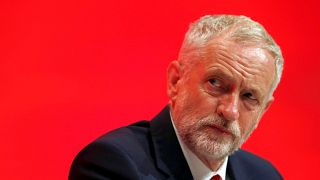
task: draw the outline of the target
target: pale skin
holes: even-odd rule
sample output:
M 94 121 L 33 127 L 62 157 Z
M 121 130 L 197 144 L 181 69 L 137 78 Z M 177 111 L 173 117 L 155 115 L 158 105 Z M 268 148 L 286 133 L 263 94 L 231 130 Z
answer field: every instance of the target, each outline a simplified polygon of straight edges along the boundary
M 271 90 L 276 76 L 274 59 L 267 51 L 262 49 L 257 46 L 244 46 L 227 39 L 215 38 L 209 42 L 204 51 L 204 55 L 195 59 L 189 60 L 194 62 L 188 73 L 184 73 L 183 64 L 187 61 L 172 61 L 167 69 L 168 85 L 167 92 L 170 99 L 170 104 L 173 120 L 180 136 L 191 151 L 209 168 L 214 171 L 218 169 L 226 157 L 239 147 L 249 136 L 258 124 L 263 114 L 274 100 Z M 200 119 L 215 118 L 223 119 L 225 126 L 220 124 L 206 125 L 199 125 Z M 201 139 L 198 137 L 203 137 L 201 140 L 203 146 L 196 144 Z M 207 148 L 211 143 L 213 148 Z

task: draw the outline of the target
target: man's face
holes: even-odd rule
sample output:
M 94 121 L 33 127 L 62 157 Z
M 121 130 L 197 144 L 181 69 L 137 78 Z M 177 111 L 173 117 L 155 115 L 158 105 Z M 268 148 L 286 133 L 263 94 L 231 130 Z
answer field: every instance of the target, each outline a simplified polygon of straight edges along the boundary
M 245 47 L 230 41 L 221 41 L 215 40 L 207 46 L 204 55 L 195 62 L 190 69 L 183 72 L 180 62 L 175 61 L 169 66 L 168 73 L 168 93 L 171 100 L 171 105 L 174 122 L 180 136 L 188 147 L 199 156 L 209 157 L 215 159 L 222 159 L 229 155 L 241 146 L 258 124 L 261 117 L 273 99 L 270 91 L 275 79 L 275 67 L 273 58 L 264 50 L 255 46 Z

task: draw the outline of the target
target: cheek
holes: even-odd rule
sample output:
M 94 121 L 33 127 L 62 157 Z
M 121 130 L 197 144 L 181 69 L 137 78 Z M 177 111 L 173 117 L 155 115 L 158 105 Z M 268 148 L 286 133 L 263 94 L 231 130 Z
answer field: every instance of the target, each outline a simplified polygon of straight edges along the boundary
M 199 102 L 198 100 L 197 108 L 204 113 L 209 116 L 214 114 L 217 113 L 217 108 L 219 104 L 219 99 L 216 97 L 214 97 L 206 93 L 205 93 L 198 96 Z
M 247 113 L 243 115 L 239 118 L 239 124 L 241 131 L 242 136 L 246 136 L 249 135 L 258 124 L 259 122 L 259 118 L 258 114 Z
M 214 115 L 214 113 L 216 113 L 217 104 L 218 102 L 218 98 L 212 96 L 203 90 L 201 87 L 197 86 L 185 86 L 185 88 L 180 90 L 177 96 L 175 103 L 175 114 L 177 117 L 177 119 L 186 119 L 181 117 L 189 116 L 187 117 L 193 117 L 193 119 L 201 119 L 201 118 Z M 188 124 L 191 124 L 196 122 L 188 122 Z

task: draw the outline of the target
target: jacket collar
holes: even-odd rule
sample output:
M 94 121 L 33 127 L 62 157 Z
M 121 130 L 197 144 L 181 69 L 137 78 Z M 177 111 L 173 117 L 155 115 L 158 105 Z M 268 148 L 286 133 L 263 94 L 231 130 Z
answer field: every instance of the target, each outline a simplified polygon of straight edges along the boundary
M 177 179 L 185 179 L 183 180 L 193 179 L 192 175 L 184 156 L 180 146 L 172 124 L 170 115 L 169 110 L 169 106 L 167 106 L 151 121 L 151 125 L 150 129 L 155 151 L 156 162 L 158 166 L 164 173 L 168 175 L 168 178 Z

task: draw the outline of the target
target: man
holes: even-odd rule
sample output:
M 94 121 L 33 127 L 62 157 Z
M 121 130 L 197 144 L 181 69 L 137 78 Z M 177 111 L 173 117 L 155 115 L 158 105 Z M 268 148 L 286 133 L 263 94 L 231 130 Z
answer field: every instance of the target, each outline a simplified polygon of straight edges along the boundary
M 78 154 L 73 163 L 70 172 L 69 179 L 179 179 L 183 180 L 190 179 L 213 179 L 260 180 L 283 179 L 277 170 L 268 162 L 248 152 L 238 149 L 257 126 L 263 114 L 273 101 L 273 93 L 280 80 L 282 69 L 283 59 L 279 47 L 261 25 L 244 16 L 220 15 L 216 16 L 205 16 L 191 25 L 180 51 L 178 60 L 170 63 L 167 74 L 168 85 L 167 92 L 170 101 L 168 106 L 150 122 L 143 121 L 115 130 L 104 135 L 86 147 Z

